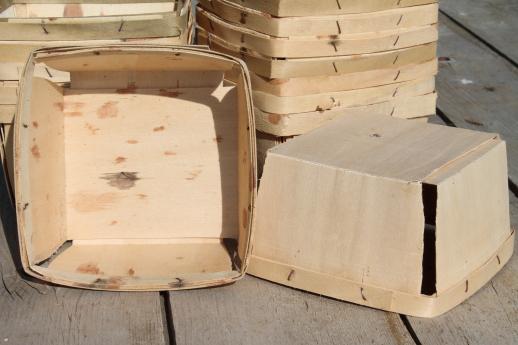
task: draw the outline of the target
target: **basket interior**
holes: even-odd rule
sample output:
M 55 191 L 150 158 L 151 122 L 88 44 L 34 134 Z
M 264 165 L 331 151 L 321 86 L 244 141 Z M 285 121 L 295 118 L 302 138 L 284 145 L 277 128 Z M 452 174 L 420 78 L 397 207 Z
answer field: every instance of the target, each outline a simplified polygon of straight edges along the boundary
M 184 53 L 180 54 L 127 53 L 102 51 L 99 55 L 92 53 L 40 59 L 38 63 L 58 70 L 70 72 L 72 82 L 59 85 L 39 77 L 30 78 L 30 108 L 22 116 L 23 123 L 29 124 L 21 136 L 20 149 L 27 157 L 27 167 L 22 159 L 19 163 L 23 171 L 21 192 L 30 209 L 30 222 L 26 223 L 26 245 L 30 263 L 47 275 L 58 274 L 60 279 L 112 285 L 114 278 L 121 289 L 159 284 L 207 280 L 238 275 L 245 251 L 247 238 L 250 196 L 251 163 L 248 136 L 248 116 L 243 82 L 236 84 L 222 83 L 226 72 L 236 70 L 237 64 Z

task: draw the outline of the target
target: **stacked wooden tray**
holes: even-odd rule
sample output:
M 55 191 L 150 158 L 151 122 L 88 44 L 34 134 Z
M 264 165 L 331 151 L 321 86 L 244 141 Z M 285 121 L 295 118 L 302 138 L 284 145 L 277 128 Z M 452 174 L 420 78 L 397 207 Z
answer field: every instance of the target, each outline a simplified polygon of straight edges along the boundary
M 437 71 L 436 53 L 438 6 L 435 0 L 381 1 L 348 1 L 324 0 L 317 3 L 307 0 L 247 1 L 219 0 L 201 0 L 197 10 L 198 43 L 209 45 L 212 49 L 241 57 L 248 64 L 251 74 L 257 129 L 273 137 L 258 135 L 265 148 L 286 139 L 277 139 L 303 134 L 338 116 L 349 114 L 379 113 L 402 118 L 424 117 L 435 113 L 436 94 L 434 77 Z
M 1 153 L 4 164 L 12 173 L 12 159 L 4 159 L 12 155 L 12 146 L 11 129 L 17 101 L 17 92 L 18 82 L 25 63 L 31 51 L 35 49 L 48 46 L 114 44 L 126 43 L 185 44 L 190 43 L 192 34 L 191 0 L 121 0 L 107 4 L 97 0 L 79 0 L 75 1 L 59 0 L 23 0 L 0 0 L 0 118 L 2 141 Z M 35 74 L 56 82 L 65 83 L 69 81 L 69 74 L 58 71 L 36 67 Z

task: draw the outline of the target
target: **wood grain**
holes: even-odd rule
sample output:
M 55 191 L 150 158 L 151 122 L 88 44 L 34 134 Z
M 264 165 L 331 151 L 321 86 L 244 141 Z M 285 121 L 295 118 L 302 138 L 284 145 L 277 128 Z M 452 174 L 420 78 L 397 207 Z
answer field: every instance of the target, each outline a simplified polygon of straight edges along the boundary
M 5 290 L 0 290 L 0 339 L 6 344 L 26 345 L 33 344 L 43 345 L 70 344 L 165 344 L 164 328 L 161 317 L 159 297 L 158 293 L 120 293 L 98 292 L 74 289 L 54 287 L 47 287 L 32 282 L 30 287 L 27 283 L 20 283 L 13 295 L 9 295 Z
M 506 55 L 516 63 L 518 62 L 518 36 L 515 34 L 518 30 L 518 22 L 516 18 L 518 14 L 518 2 L 506 0 L 480 0 L 476 1 L 466 0 L 442 0 L 440 3 L 441 10 L 504 54 Z
M 16 270 L 17 253 L 18 253 L 14 213 L 7 192 L 3 175 L 0 181 L 0 211 L 3 223 L 0 228 L 0 343 L 12 345 L 30 345 L 113 344 L 143 344 L 166 344 L 166 338 L 161 313 L 160 297 L 158 293 L 120 293 L 98 292 L 49 286 L 28 280 L 22 280 Z
M 383 312 L 318 296 L 273 284 L 253 277 L 248 276 L 236 284 L 215 289 L 194 290 L 170 293 L 171 306 L 176 336 L 177 345 L 196 344 L 262 344 L 413 344 L 412 339 L 397 314 Z
M 469 344 L 473 345 L 480 344 L 518 344 L 518 256 L 516 252 L 508 264 L 493 280 L 468 300 L 451 311 L 434 319 L 409 318 L 410 324 L 423 344 Z M 511 202 L 510 206 L 512 225 L 516 230 L 518 227 L 518 199 L 511 193 L 510 198 Z
M 518 118 L 515 113 L 518 108 L 518 100 L 516 96 L 518 88 L 518 70 L 498 55 L 483 45 L 465 31 L 443 16 L 440 17 L 440 35 L 441 35 L 439 51 L 440 61 L 439 73 L 437 79 L 437 88 L 439 92 L 438 108 L 458 127 L 474 129 L 479 131 L 498 132 L 507 143 L 509 166 L 509 175 L 512 181 L 518 184 Z

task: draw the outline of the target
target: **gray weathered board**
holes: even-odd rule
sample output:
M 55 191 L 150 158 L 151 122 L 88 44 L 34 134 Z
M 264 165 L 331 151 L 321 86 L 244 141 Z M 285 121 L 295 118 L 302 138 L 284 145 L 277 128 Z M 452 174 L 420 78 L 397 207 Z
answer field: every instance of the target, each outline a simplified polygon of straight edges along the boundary
M 171 292 L 171 304 L 177 345 L 198 344 L 225 345 L 230 344 L 247 344 L 251 345 L 278 344 L 414 344 L 398 314 L 384 312 L 334 300 L 284 287 L 248 275 L 238 283 L 225 287 L 195 291 Z
M 442 11 L 453 18 L 458 22 L 518 64 L 518 37 L 515 32 L 518 32 L 518 21 L 516 16 L 518 12 L 518 1 L 514 0 L 440 0 L 440 6 Z
M 2 176 L 0 182 L 0 213 L 3 221 L 0 225 L 0 343 L 8 345 L 59 345 L 82 344 L 87 345 L 126 344 L 130 345 L 167 344 L 167 330 L 164 325 L 159 293 L 131 293 L 103 292 L 65 288 L 46 285 L 21 279 L 16 270 L 11 253 L 16 257 L 17 247 L 14 211 L 5 188 L 5 183 Z
M 99 292 L 57 287 L 50 287 L 32 283 L 30 287 L 27 283 L 19 283 L 11 296 L 4 289 L 0 289 L 0 343 L 12 345 L 56 345 L 83 344 L 87 345 L 124 344 L 146 345 L 151 344 L 165 344 L 165 335 L 162 322 L 161 308 L 158 293 L 129 293 Z
M 470 129 L 500 133 L 507 145 L 509 164 L 509 176 L 514 183 L 518 185 L 518 70 L 505 60 L 478 41 L 471 35 L 443 16 L 441 16 L 439 53 L 440 59 L 440 71 L 437 78 L 437 88 L 439 92 L 438 107 L 456 126 Z M 482 18 L 475 22 L 483 22 Z M 518 10 L 514 16 L 518 16 Z

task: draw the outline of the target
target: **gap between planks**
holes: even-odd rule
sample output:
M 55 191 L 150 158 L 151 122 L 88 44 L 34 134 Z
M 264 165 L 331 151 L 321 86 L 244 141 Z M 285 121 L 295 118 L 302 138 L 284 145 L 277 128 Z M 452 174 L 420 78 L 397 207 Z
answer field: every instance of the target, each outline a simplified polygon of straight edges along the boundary
M 509 0 L 480 0 L 475 2 L 468 0 L 442 0 L 440 6 L 440 13 L 470 34 L 488 48 L 496 53 L 513 65 L 514 67 L 518 67 L 518 51 L 515 46 L 516 38 L 514 34 L 516 26 L 514 21 L 518 7 Z

